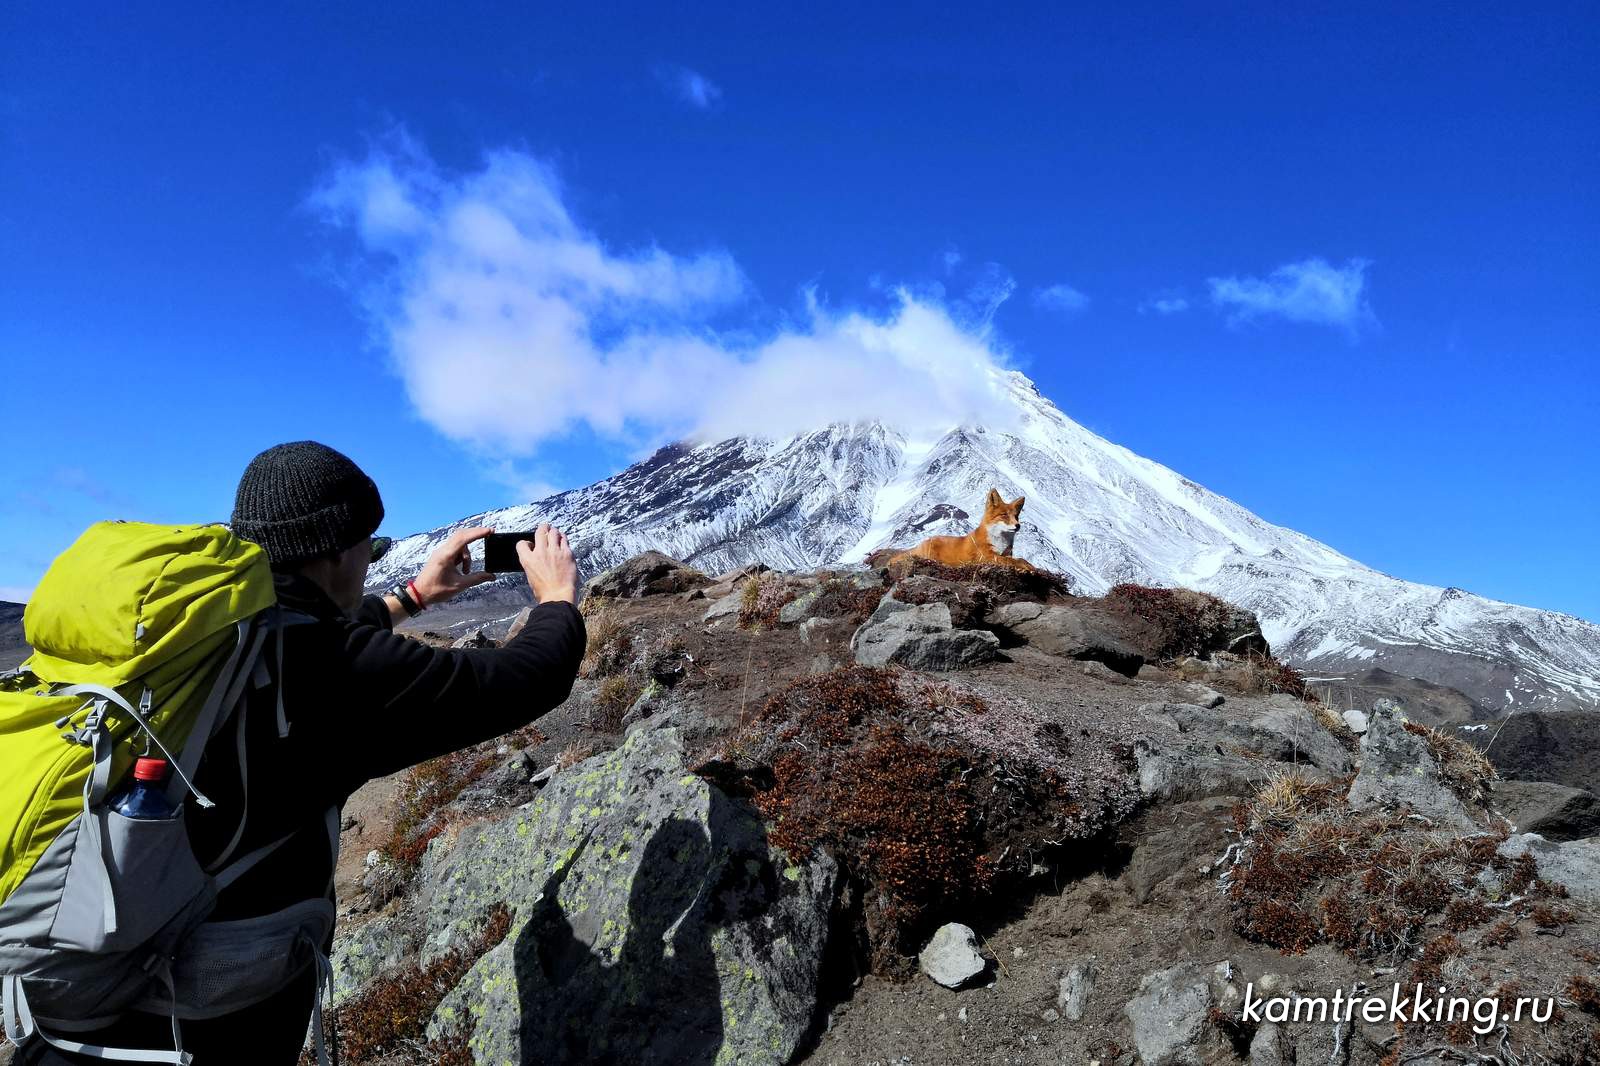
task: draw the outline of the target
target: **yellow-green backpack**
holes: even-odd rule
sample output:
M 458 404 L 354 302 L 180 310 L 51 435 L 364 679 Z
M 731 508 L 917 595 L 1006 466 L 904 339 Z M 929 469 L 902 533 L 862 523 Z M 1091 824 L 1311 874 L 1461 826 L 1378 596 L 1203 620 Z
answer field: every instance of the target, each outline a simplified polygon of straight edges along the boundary
M 221 526 L 103 522 L 93 525 L 53 562 L 25 607 L 24 629 L 33 653 L 18 670 L 0 677 L 0 987 L 6 1036 L 19 1045 L 38 1038 L 63 1049 L 119 1061 L 186 1063 L 176 1019 L 216 1016 L 271 994 L 307 965 L 333 922 L 332 903 L 317 899 L 239 929 L 240 923 L 205 923 L 218 892 L 283 842 L 235 855 L 247 811 L 239 811 L 239 831 L 222 857 L 203 870 L 190 845 L 184 823 L 184 804 L 213 805 L 191 785 L 205 743 L 227 727 L 242 733 L 247 691 L 281 677 L 282 627 L 311 619 L 279 609 L 265 551 Z M 140 754 L 164 755 L 174 770 L 166 794 L 177 813 L 162 819 L 129 819 L 105 804 Z M 88 1047 L 69 1034 L 104 1026 L 131 1009 L 172 1014 L 175 1046 L 171 1052 Z M 273 634 L 279 662 L 275 674 L 262 650 Z M 288 731 L 278 687 L 279 732 Z

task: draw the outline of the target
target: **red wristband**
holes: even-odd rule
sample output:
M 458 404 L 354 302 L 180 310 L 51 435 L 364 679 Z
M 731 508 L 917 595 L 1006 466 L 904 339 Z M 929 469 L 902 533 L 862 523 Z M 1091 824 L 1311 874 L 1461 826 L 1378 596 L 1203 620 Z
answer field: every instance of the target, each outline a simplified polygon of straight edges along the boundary
M 408 580 L 406 587 L 417 604 L 419 610 L 425 609 L 426 605 L 413 580 Z

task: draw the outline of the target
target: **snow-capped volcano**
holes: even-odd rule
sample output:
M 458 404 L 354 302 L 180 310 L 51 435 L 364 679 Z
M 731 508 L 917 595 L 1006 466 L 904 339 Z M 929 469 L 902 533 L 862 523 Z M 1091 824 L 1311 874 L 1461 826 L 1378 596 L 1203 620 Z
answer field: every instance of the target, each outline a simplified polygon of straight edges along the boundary
M 789 570 L 858 563 L 879 546 L 909 545 L 930 534 L 968 532 L 989 488 L 1028 497 L 1014 551 L 1036 564 L 1070 573 L 1079 591 L 1098 593 L 1121 581 L 1193 587 L 1255 610 L 1275 651 L 1295 665 L 1321 675 L 1377 668 L 1458 688 L 1487 708 L 1503 711 L 1563 705 L 1600 705 L 1600 626 L 1560 613 L 1504 604 L 1464 592 L 1399 580 L 1371 569 L 1306 536 L 1275 525 L 1166 468 L 1107 441 L 1069 419 L 1018 372 L 1000 372 L 1016 411 L 1005 429 L 961 425 L 943 432 L 908 434 L 876 422 L 836 425 L 780 440 L 744 438 L 671 446 L 603 481 L 525 505 L 490 511 L 400 541 L 369 577 L 375 587 L 412 573 L 436 543 L 462 525 L 490 525 L 509 532 L 547 520 L 567 531 L 587 575 L 646 549 L 657 549 L 713 573 L 754 561 Z

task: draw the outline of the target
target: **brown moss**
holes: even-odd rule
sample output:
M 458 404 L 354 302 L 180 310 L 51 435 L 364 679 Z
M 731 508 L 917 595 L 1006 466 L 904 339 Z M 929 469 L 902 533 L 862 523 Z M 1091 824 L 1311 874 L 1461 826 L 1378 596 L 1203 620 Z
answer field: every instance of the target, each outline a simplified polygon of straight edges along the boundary
M 1245 844 L 1229 876 L 1229 897 L 1235 927 L 1242 936 L 1294 953 L 1326 941 L 1358 959 L 1409 957 L 1440 928 L 1448 935 L 1479 927 L 1495 916 L 1477 876 L 1496 862 L 1512 865 L 1494 853 L 1500 839 L 1494 835 L 1438 840 L 1409 820 L 1379 811 L 1352 811 L 1342 799 L 1348 782 L 1308 783 L 1287 775 L 1264 785 L 1252 799 L 1236 807 L 1233 817 Z
M 1193 590 L 1146 586 L 1132 583 L 1122 583 L 1112 587 L 1100 601 L 1109 608 L 1126 613 L 1147 623 L 1153 631 L 1156 659 L 1204 655 L 1213 650 L 1221 650 L 1234 613 L 1234 608 L 1219 598 Z
M 995 596 L 997 602 L 1007 602 L 1019 599 L 1041 600 L 1070 594 L 1071 579 L 1069 575 L 1055 571 L 998 564 L 979 564 L 949 565 L 915 556 L 899 560 L 888 568 L 889 576 L 895 580 L 914 575 L 923 575 L 946 581 L 982 586 Z
M 1592 1015 L 1600 1016 L 1600 986 L 1590 977 L 1583 975 L 1573 975 L 1566 986 L 1565 995 L 1581 1010 Z
M 440 811 L 457 798 L 463 790 L 499 763 L 498 740 L 441 756 L 412 767 L 403 775 L 398 793 L 396 815 L 389 836 L 378 848 L 408 874 L 416 868 L 428 845 L 447 825 Z
M 743 586 L 738 622 L 739 628 L 752 629 L 769 628 L 777 624 L 779 611 L 798 596 L 798 589 L 787 582 L 766 572 L 752 576 Z
M 1486 947 L 1501 948 L 1507 946 L 1520 935 L 1513 920 L 1509 919 L 1501 919 L 1494 924 L 1483 936 L 1480 941 L 1480 945 Z
M 897 669 L 852 666 L 796 681 L 767 700 L 730 746 L 743 766 L 741 781 L 730 781 L 727 765 L 702 768 L 725 786 L 749 795 L 769 824 L 771 840 L 798 862 L 819 848 L 835 856 L 864 893 L 863 920 L 873 971 L 899 977 L 909 972 L 906 960 L 937 919 L 962 910 L 1007 879 L 1030 870 L 1032 859 L 1067 840 L 1090 836 L 1137 801 L 1130 765 L 1113 764 L 1129 781 L 1127 806 L 1068 787 L 1066 767 L 1052 763 L 1067 751 L 1067 738 L 1049 732 L 1047 723 L 992 706 L 968 692 Z
M 384 976 L 333 1011 L 330 1020 L 337 1034 L 341 1060 L 354 1066 L 377 1061 L 384 1056 L 408 1052 L 421 1039 L 436 1007 L 483 955 L 502 941 L 511 929 L 511 914 L 504 905 L 495 905 L 485 917 L 483 927 L 466 947 L 455 950 L 425 967 L 413 963 L 392 974 Z M 460 1058 L 471 1033 L 457 1033 L 449 1040 L 430 1046 L 427 1061 L 434 1062 L 471 1060 Z M 316 1062 L 310 1050 L 300 1056 L 301 1066 Z

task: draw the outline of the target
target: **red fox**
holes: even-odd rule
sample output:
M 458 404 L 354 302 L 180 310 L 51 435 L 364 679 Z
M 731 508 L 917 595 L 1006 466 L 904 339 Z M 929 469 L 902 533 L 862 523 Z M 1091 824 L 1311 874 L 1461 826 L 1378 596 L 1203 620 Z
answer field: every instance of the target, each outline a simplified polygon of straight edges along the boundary
M 913 548 L 890 556 L 885 566 L 910 558 L 922 558 L 953 566 L 976 564 L 1009 566 L 1031 570 L 1037 569 L 1025 560 L 1013 556 L 1013 539 L 1020 525 L 1020 513 L 1026 497 L 1006 503 L 996 489 L 991 489 L 987 497 L 983 518 L 974 530 L 966 536 L 932 536 Z

